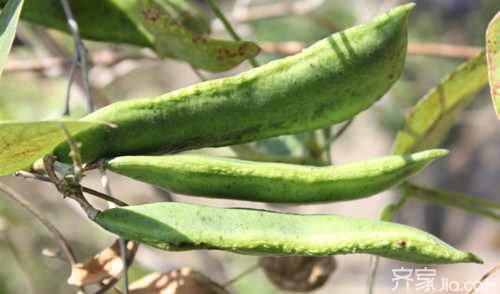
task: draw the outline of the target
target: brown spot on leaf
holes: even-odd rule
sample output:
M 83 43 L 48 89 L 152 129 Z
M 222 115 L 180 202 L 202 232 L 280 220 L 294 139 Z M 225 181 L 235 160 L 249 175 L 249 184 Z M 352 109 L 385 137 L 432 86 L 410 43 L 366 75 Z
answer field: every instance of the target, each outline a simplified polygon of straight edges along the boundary
M 207 43 L 207 39 L 205 37 L 198 35 L 192 38 L 192 42 L 195 43 L 201 42 L 201 43 L 205 44 Z
M 158 20 L 158 19 L 161 15 L 161 13 L 155 10 L 149 8 L 147 9 L 142 10 L 142 13 L 145 19 L 146 20 L 150 21 L 154 21 Z
M 226 49 L 219 49 L 218 54 L 217 60 L 220 62 L 224 62 L 231 54 L 230 50 Z

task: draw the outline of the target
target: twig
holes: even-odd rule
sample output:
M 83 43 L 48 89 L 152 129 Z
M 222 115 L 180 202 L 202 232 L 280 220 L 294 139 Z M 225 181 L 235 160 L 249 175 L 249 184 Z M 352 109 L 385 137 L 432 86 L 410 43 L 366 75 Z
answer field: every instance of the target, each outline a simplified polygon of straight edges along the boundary
M 129 293 L 128 288 L 129 284 L 128 273 L 128 262 L 126 254 L 127 254 L 127 240 L 123 237 L 120 236 L 119 238 L 120 252 L 120 256 L 123 262 L 122 269 L 123 288 L 123 292 L 124 294 L 128 294 Z
M 109 202 L 112 202 L 119 206 L 127 206 L 128 204 L 118 199 L 90 188 L 84 187 L 86 186 L 81 186 L 83 192 L 99 198 Z M 52 182 L 49 177 L 38 175 L 23 171 L 19 171 L 15 173 L 14 172 L 14 176 L 20 176 L 29 179 L 31 179 L 52 183 Z
M 26 209 L 42 223 L 52 234 L 58 242 L 64 251 L 67 258 L 71 264 L 73 266 L 78 263 L 71 248 L 67 242 L 64 237 L 59 231 L 39 210 L 34 207 L 26 200 L 20 195 L 10 188 L 2 183 L 0 183 L 0 190 L 2 191 Z M 78 287 L 79 293 L 85 293 L 85 290 L 82 286 Z
M 61 233 L 57 229 L 39 210 L 34 207 L 26 200 L 20 195 L 16 192 L 7 186 L 0 182 L 0 189 L 6 194 L 26 209 L 34 216 L 53 234 L 60 244 L 69 260 L 72 265 L 78 263 L 70 247 L 65 239 Z
M 127 240 L 120 236 L 119 239 L 120 251 L 120 255 L 123 262 L 122 270 L 123 286 L 123 294 L 129 294 L 128 287 L 129 284 L 128 279 L 128 273 L 127 268 L 128 270 L 127 255 L 126 257 L 127 251 Z M 102 161 L 100 161 L 102 167 L 99 169 L 101 177 L 101 184 L 105 190 L 108 195 L 112 195 L 107 175 L 102 165 Z M 108 207 L 113 207 L 115 206 L 113 202 L 108 202 Z
M 333 160 L 332 155 L 330 151 L 331 145 L 339 138 L 343 135 L 348 128 L 352 123 L 354 119 L 355 118 L 351 118 L 342 125 L 341 127 L 335 134 L 327 136 L 326 133 L 327 131 L 330 132 L 331 128 L 326 128 L 322 130 L 324 135 L 323 136 L 324 140 L 323 145 L 320 150 L 321 154 L 325 157 L 326 162 L 328 162 L 328 164 L 332 164 Z
M 85 212 L 89 218 L 89 219 L 94 220 L 97 215 L 100 212 L 92 206 L 85 198 L 83 195 L 83 190 L 81 186 L 78 182 L 74 182 L 72 178 L 65 174 L 63 179 L 59 179 L 55 171 L 55 158 L 51 156 L 47 155 L 43 157 L 44 165 L 48 176 L 50 180 L 56 187 L 61 194 L 65 197 L 71 198 L 77 202 Z
M 74 79 L 77 63 L 77 58 L 73 58 L 71 62 L 71 64 L 68 81 L 68 87 L 67 85 L 65 104 L 63 115 L 65 116 L 69 116 L 70 114 L 70 105 L 71 89 Z
M 67 57 L 66 50 L 62 48 L 58 41 L 57 43 L 52 36 L 48 34 L 46 30 L 45 30 L 40 27 L 34 27 L 37 36 L 43 44 L 52 55 L 60 57 L 66 59 Z M 107 100 L 97 91 L 91 87 L 90 89 L 91 95 L 93 102 L 98 102 L 99 106 L 103 106 L 108 104 Z M 83 89 L 84 87 L 83 77 L 82 76 L 81 71 L 75 71 L 75 79 L 74 81 L 79 87 Z M 66 64 L 70 65 L 70 61 Z
M 82 186 L 83 192 L 87 193 L 100 198 L 106 201 L 111 202 L 119 206 L 127 206 L 128 204 L 118 199 L 108 195 L 92 189 Z
M 275 53 L 285 55 L 293 55 L 299 53 L 300 51 L 308 46 L 308 44 L 302 42 L 296 41 L 288 41 L 286 42 L 264 42 L 259 44 L 260 49 L 261 48 L 262 53 Z
M 85 198 L 83 194 L 83 189 L 80 183 L 83 176 L 83 169 L 79 150 L 80 144 L 71 137 L 66 127 L 61 122 L 60 126 L 65 135 L 71 150 L 70 155 L 74 164 L 71 166 L 59 163 L 54 156 L 46 155 L 43 157 L 43 161 L 46 172 L 50 180 L 64 197 L 68 197 L 76 201 L 86 213 L 89 219 L 94 220 L 100 210 L 95 209 Z M 60 172 L 62 178 L 59 178 L 56 171 Z
M 479 47 L 460 46 L 447 44 L 415 44 L 408 45 L 408 54 L 417 55 L 440 56 L 448 57 L 465 58 L 472 57 L 483 48 Z M 53 57 L 52 58 L 21 60 L 13 59 L 9 59 L 4 68 L 4 72 L 25 71 L 38 71 L 48 69 L 57 66 L 61 66 L 68 67 L 73 59 Z M 293 55 L 298 53 L 310 44 L 297 41 L 288 41 L 286 42 L 267 42 L 259 43 L 262 52 L 269 53 L 274 53 L 284 55 Z M 157 60 L 152 57 L 144 54 L 122 55 L 113 54 L 108 58 L 100 58 L 100 53 L 91 56 L 89 60 L 90 66 L 99 65 L 109 67 L 116 65 L 125 60 Z M 206 78 L 199 76 L 203 81 Z
M 258 269 L 259 269 L 259 264 L 257 263 L 238 275 L 234 278 L 224 283 L 222 286 L 225 288 L 234 283 L 238 280 L 249 274 Z
M 191 68 L 197 77 L 202 81 L 207 81 L 207 78 L 204 76 L 203 75 L 198 69 L 192 66 L 191 67 Z
M 119 280 L 122 277 L 118 276 L 112 278 L 96 292 L 93 294 L 103 294 L 107 292 L 107 290 L 111 289 Z M 139 243 L 131 241 L 127 241 L 129 242 L 133 242 L 133 246 L 125 260 L 125 265 L 126 263 L 127 267 L 132 264 L 133 261 L 139 245 Z M 126 287 L 125 290 L 126 288 L 128 292 L 128 290 Z
M 12 58 L 8 60 L 4 68 L 4 72 L 29 71 L 40 71 L 56 67 L 63 66 L 68 66 L 71 62 L 71 60 L 66 58 L 59 58 L 53 57 L 51 58 L 36 59 L 22 60 L 17 60 Z
M 87 57 L 87 50 L 84 45 L 79 34 L 78 24 L 76 22 L 72 13 L 71 8 L 67 0 L 60 0 L 63 7 L 74 42 L 76 53 L 74 61 L 75 67 L 72 66 L 72 71 L 70 74 L 70 79 L 69 83 L 68 88 L 70 88 L 73 80 L 74 74 L 74 70 L 78 61 L 79 61 L 81 70 L 83 82 L 83 87 L 86 94 L 87 102 L 88 113 L 91 113 L 93 110 L 93 103 L 90 94 L 90 86 L 88 78 Z M 66 109 L 68 112 L 64 115 L 69 115 L 69 106 L 66 104 Z M 70 91 L 68 89 L 68 96 Z M 68 102 L 69 101 L 69 97 L 67 97 Z
M 500 264 L 498 264 L 487 273 L 479 280 L 479 284 L 480 282 L 481 284 L 486 280 L 493 274 L 498 270 L 500 269 Z M 476 284 L 474 282 L 474 287 L 472 287 L 471 291 L 467 293 L 469 294 L 473 294 L 475 291 L 477 287 L 475 287 Z
M 117 205 L 122 206 L 126 206 L 126 203 L 122 202 L 121 201 L 117 199 L 100 192 L 86 187 L 82 186 L 82 191 L 84 192 L 100 198 L 107 201 L 115 202 Z M 48 177 L 40 175 L 38 175 L 23 171 L 19 171 L 13 174 L 15 176 L 20 176 L 29 179 L 31 179 L 52 183 L 51 179 Z
M 476 56 L 481 51 L 485 49 L 481 47 L 467 46 L 448 44 L 424 43 L 410 43 L 406 52 L 410 55 L 414 55 L 435 56 L 453 58 L 471 58 Z M 299 53 L 302 49 L 306 48 L 309 44 L 293 41 L 288 42 L 282 42 L 276 43 L 268 42 L 260 43 L 259 46 L 262 52 L 269 53 L 275 53 L 287 55 L 291 55 Z
M 60 66 L 66 67 L 70 66 L 73 59 L 64 57 L 50 57 L 38 59 L 17 59 L 14 57 L 8 60 L 4 68 L 4 72 L 27 71 L 38 71 Z M 157 59 L 146 54 L 137 53 L 125 54 L 118 54 L 110 50 L 104 50 L 93 53 L 88 61 L 89 65 L 94 66 L 99 65 L 97 66 L 110 67 L 116 65 L 123 61 L 133 60 L 142 61 L 158 61 Z
M 70 198 L 76 201 L 83 209 L 90 219 L 94 219 L 98 212 L 98 211 L 91 206 L 84 197 L 82 192 L 86 190 L 88 192 L 90 191 L 94 194 L 99 194 L 116 201 L 116 199 L 96 191 L 90 189 L 84 189 L 79 183 L 82 175 L 76 175 L 73 177 L 62 172 L 65 178 L 59 179 L 56 174 L 56 163 L 54 158 L 50 156 L 44 156 L 44 163 L 48 177 L 38 175 L 34 175 L 26 172 L 18 172 L 14 175 L 17 175 L 53 183 L 62 195 Z M 127 269 L 134 259 L 138 244 L 139 243 L 133 242 L 133 247 L 130 254 L 127 257 L 127 242 L 131 242 L 120 237 L 120 253 L 121 257 L 124 262 L 123 271 L 120 277 L 115 277 L 107 284 L 100 289 L 98 293 L 105 293 L 106 290 L 112 287 L 119 279 L 122 276 L 125 284 L 123 293 L 128 293 L 128 284 Z M 79 165 L 78 153 L 77 146 L 73 140 L 68 136 L 68 140 L 72 148 L 74 165 Z M 74 173 L 80 173 L 83 171 L 79 168 L 75 168 Z M 109 194 L 109 186 L 105 183 L 104 185 Z M 119 204 L 128 205 L 122 202 Z
M 332 136 L 331 136 L 325 144 L 322 150 L 321 151 L 323 152 L 329 149 L 332 143 L 342 136 L 352 123 L 354 120 L 354 118 L 351 118 L 341 126 L 341 128 Z
M 371 255 L 370 260 L 370 269 L 369 273 L 368 280 L 367 294 L 372 294 L 374 289 L 374 287 L 377 271 L 378 266 L 379 262 L 379 256 Z
M 69 145 L 71 150 L 70 155 L 72 159 L 73 163 L 73 176 L 72 180 L 73 184 L 75 184 L 79 185 L 83 176 L 83 171 L 81 159 L 80 154 L 78 150 L 80 147 L 80 143 L 76 142 L 70 134 L 66 127 L 65 128 L 64 124 L 60 123 L 60 126 L 67 139 L 67 141 Z
M 447 44 L 425 43 L 409 43 L 408 46 L 408 54 L 413 55 L 427 55 L 447 57 L 454 58 L 472 58 L 478 55 L 484 48 L 480 47 L 466 46 Z
M 239 36 L 232 27 L 232 26 L 229 22 L 225 16 L 220 10 L 213 0 L 207 0 L 206 2 L 213 12 L 217 17 L 223 24 L 225 28 L 232 37 L 233 39 L 237 41 L 241 41 L 241 39 Z

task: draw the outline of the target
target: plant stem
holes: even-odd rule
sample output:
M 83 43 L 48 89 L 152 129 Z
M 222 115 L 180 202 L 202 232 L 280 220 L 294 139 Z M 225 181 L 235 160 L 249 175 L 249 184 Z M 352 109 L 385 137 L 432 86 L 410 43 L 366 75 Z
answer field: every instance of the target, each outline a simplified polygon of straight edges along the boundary
M 379 257 L 374 255 L 373 254 L 370 258 L 370 270 L 368 278 L 368 281 L 367 294 L 372 294 L 373 292 L 376 275 L 378 265 Z
M 409 184 L 406 186 L 407 194 L 413 197 L 417 198 L 436 204 L 460 209 L 478 215 L 500 221 L 500 215 L 493 210 L 500 210 L 500 204 L 475 198 L 465 195 L 436 189 L 432 189 L 415 185 Z
M 251 273 L 260 268 L 258 263 L 256 264 L 245 270 L 245 271 L 234 278 L 230 280 L 225 283 L 224 283 L 223 287 L 227 287 L 232 284 L 233 284 L 238 280 Z
M 68 24 L 70 31 L 72 35 L 75 47 L 76 54 L 71 68 L 70 79 L 68 87 L 66 106 L 64 115 L 69 115 L 69 101 L 70 89 L 74 76 L 74 72 L 76 68 L 76 63 L 79 62 L 80 64 L 82 74 L 83 86 L 87 101 L 87 110 L 90 114 L 93 110 L 93 103 L 90 94 L 90 85 L 88 77 L 87 50 L 84 45 L 79 33 L 78 25 L 75 20 L 70 6 L 68 0 L 61 0 L 61 2 Z

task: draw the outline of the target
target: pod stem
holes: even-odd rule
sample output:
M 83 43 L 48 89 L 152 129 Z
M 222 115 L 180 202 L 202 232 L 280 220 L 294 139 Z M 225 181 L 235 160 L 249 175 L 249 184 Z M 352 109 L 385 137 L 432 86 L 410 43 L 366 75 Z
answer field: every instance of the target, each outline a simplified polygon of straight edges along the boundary
M 124 238 L 120 236 L 119 238 L 120 256 L 123 264 L 122 267 L 122 279 L 124 294 L 129 294 L 128 288 L 129 284 L 128 269 L 129 264 L 127 262 L 127 243 L 128 241 Z M 101 168 L 99 169 L 101 177 L 101 184 L 108 195 L 112 195 L 111 190 L 108 179 L 105 169 L 104 169 L 101 164 Z M 108 202 L 108 207 L 113 209 L 117 205 L 113 202 Z
M 373 255 L 370 258 L 370 271 L 368 277 L 367 294 L 372 294 L 374 289 L 374 285 L 376 277 L 377 270 L 379 262 L 379 256 Z
M 237 281 L 251 273 L 258 269 L 260 267 L 258 263 L 255 264 L 241 273 L 237 276 L 226 282 L 222 285 L 225 288 L 233 284 Z
M 354 120 L 354 118 L 351 118 L 344 123 L 336 133 L 326 138 L 327 139 L 322 149 L 323 152 L 327 152 L 330 148 L 333 143 L 342 136 L 345 132 L 351 125 Z
M 213 12 L 219 19 L 223 24 L 225 28 L 232 37 L 234 40 L 238 41 L 242 41 L 242 40 L 232 27 L 228 20 L 220 10 L 213 0 L 207 0 L 206 2 L 209 6 Z M 249 60 L 250 64 L 254 67 L 259 67 L 259 65 L 254 57 L 250 57 Z
M 409 199 L 409 194 L 407 189 L 404 189 L 402 194 L 398 200 L 397 202 L 390 204 L 386 205 L 383 209 L 380 215 L 379 219 L 383 221 L 392 221 L 392 220 L 397 213 L 405 206 Z M 408 185 L 408 181 L 398 186 L 403 188 Z

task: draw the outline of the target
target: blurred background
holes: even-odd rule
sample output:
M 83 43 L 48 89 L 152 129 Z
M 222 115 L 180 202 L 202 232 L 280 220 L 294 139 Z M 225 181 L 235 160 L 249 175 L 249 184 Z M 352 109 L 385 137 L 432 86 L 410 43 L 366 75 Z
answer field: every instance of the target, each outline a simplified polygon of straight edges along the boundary
M 389 154 L 396 134 L 408 113 L 419 99 L 449 73 L 483 47 L 486 27 L 491 19 L 500 9 L 500 2 L 496 0 L 414 1 L 417 5 L 411 14 L 409 27 L 410 47 L 404 72 L 392 90 L 376 105 L 358 115 L 348 129 L 332 146 L 330 152 L 335 164 Z M 263 48 L 256 60 L 261 64 L 298 52 L 303 47 L 336 32 L 352 26 L 407 1 L 329 0 L 272 1 L 268 0 L 216 1 L 243 40 L 256 41 Z M 17 38 L 0 83 L 0 120 L 24 120 L 58 118 L 62 115 L 68 82 L 69 61 L 73 54 L 73 40 L 67 35 L 23 22 L 19 25 Z M 436 161 L 413 180 L 427 186 L 466 194 L 498 203 L 500 167 L 500 125 L 493 108 L 489 91 L 486 86 L 459 117 L 442 146 L 452 151 L 447 157 Z M 58 244 L 50 233 L 31 215 L 5 195 L 0 194 L 0 293 L 75 293 L 77 288 L 66 283 L 71 268 L 67 261 L 42 255 L 43 250 L 60 251 Z M 189 65 L 170 59 L 158 60 L 151 51 L 129 46 L 85 41 L 92 64 L 89 74 L 93 98 L 99 106 L 126 99 L 155 96 L 199 82 L 200 78 Z M 427 266 L 436 270 L 434 287 L 441 288 L 443 279 L 460 282 L 477 280 L 500 262 L 500 229 L 495 221 L 461 211 L 411 199 L 394 220 L 428 231 L 460 250 L 472 252 L 484 259 L 484 265 L 470 264 Z M 46 215 L 67 239 L 79 261 L 85 263 L 113 241 L 113 237 L 90 222 L 73 201 L 62 198 L 51 184 L 5 176 L 0 181 L 15 190 Z M 224 207 L 230 206 L 253 207 L 305 213 L 328 213 L 377 219 L 382 208 L 396 199 L 396 192 L 387 192 L 362 200 L 328 204 L 300 206 L 271 206 L 252 203 L 169 195 L 150 186 L 109 173 L 110 184 L 114 196 L 133 205 L 164 200 L 171 196 L 174 200 Z M 181 267 L 196 269 L 222 285 L 257 264 L 257 258 L 213 251 L 169 253 L 141 246 L 130 272 L 132 280 L 154 271 L 164 272 Z M 366 293 L 370 258 L 366 255 L 336 256 L 337 268 L 324 287 L 313 293 Z M 229 286 L 230 293 L 284 293 L 267 280 L 261 270 L 257 269 L 245 275 Z M 425 266 L 380 259 L 374 293 L 389 293 L 395 285 L 392 268 L 420 269 Z M 306 155 L 299 136 L 288 136 L 252 145 L 271 154 Z M 76 118 L 85 115 L 84 95 L 79 83 L 75 82 L 71 89 L 71 115 Z M 203 1 L 195 1 L 212 19 L 212 37 L 222 39 L 231 39 Z M 422 45 L 434 43 L 461 46 L 458 55 L 446 50 L 422 51 Z M 230 71 L 217 74 L 200 72 L 208 79 L 232 75 L 252 68 L 247 62 Z M 102 191 L 98 172 L 89 172 L 84 179 L 83 185 Z M 229 148 L 200 150 L 205 153 L 231 156 L 235 153 Z M 394 293 L 422 293 L 430 291 L 415 290 L 414 283 L 409 292 L 401 286 Z M 91 199 L 96 206 L 105 207 L 105 202 Z M 332 126 L 332 132 L 337 132 L 342 126 Z M 467 293 L 448 289 L 445 293 Z

